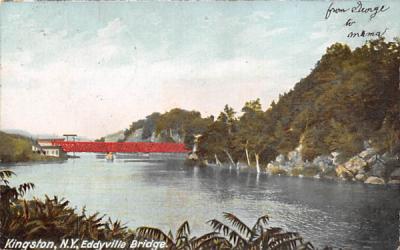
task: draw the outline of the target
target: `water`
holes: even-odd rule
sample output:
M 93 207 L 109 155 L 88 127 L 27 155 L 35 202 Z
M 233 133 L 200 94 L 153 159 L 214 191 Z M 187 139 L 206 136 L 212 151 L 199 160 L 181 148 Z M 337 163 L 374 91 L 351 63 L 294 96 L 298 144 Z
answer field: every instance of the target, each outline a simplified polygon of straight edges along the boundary
M 35 183 L 36 187 L 27 197 L 42 197 L 46 194 L 64 197 L 71 201 L 71 205 L 79 210 L 85 205 L 89 212 L 97 211 L 115 219 L 120 219 L 132 228 L 145 225 L 158 227 L 166 231 L 177 228 L 184 220 L 189 220 L 194 236 L 212 230 L 205 222 L 213 218 L 222 219 L 222 212 L 232 212 L 244 221 L 252 225 L 258 217 L 267 214 L 271 216 L 271 225 L 298 232 L 317 247 L 329 246 L 356 249 L 395 249 L 399 238 L 399 224 L 400 194 L 399 188 L 299 178 L 259 175 L 253 171 L 211 167 L 207 168 L 195 168 L 185 167 L 181 161 L 165 162 L 126 162 L 121 160 L 110 163 L 96 158 L 94 154 L 82 154 L 81 159 L 71 159 L 63 163 L 31 164 L 8 167 L 18 174 L 12 180 L 12 185 L 28 181 Z

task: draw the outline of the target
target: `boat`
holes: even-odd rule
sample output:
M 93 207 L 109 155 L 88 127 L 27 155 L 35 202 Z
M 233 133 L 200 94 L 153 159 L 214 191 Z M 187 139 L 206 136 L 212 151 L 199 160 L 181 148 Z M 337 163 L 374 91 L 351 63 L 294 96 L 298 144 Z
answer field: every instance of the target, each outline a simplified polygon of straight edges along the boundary
M 113 161 L 114 160 L 114 156 L 112 152 L 108 152 L 110 153 L 107 153 L 105 157 L 107 161 Z

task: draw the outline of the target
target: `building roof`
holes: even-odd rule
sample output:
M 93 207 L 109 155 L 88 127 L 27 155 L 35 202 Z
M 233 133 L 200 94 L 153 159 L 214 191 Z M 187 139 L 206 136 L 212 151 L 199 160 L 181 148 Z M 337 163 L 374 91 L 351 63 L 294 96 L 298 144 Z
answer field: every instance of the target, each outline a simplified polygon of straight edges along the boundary
M 66 139 L 62 138 L 39 138 L 41 139 L 37 139 L 37 141 L 63 141 Z
M 42 149 L 61 149 L 61 146 L 41 146 Z

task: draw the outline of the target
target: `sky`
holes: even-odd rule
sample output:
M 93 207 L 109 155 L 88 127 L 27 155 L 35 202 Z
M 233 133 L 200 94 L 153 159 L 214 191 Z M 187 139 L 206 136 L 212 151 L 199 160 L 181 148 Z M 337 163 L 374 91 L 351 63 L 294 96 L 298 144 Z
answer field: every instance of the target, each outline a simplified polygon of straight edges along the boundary
M 336 42 L 348 43 L 352 48 L 365 44 L 366 38 L 347 38 L 349 31 L 386 31 L 385 36 L 389 41 L 400 34 L 400 1 L 362 1 L 363 7 L 390 6 L 388 10 L 378 14 L 370 20 L 370 14 L 350 13 L 331 14 L 329 18 L 324 18 L 331 1 L 286 1 L 240 2 L 58 2 L 8 3 L 0 4 L 1 115 L 0 128 L 5 129 L 20 129 L 36 134 L 52 134 L 74 133 L 95 139 L 128 127 L 131 122 L 145 117 L 153 112 L 164 112 L 176 107 L 199 111 L 205 116 L 218 114 L 227 103 L 239 112 L 246 101 L 260 98 L 264 108 L 309 74 L 328 46 Z M 332 7 L 350 8 L 358 5 L 357 1 L 335 1 Z M 349 27 L 344 24 L 350 18 L 357 22 Z

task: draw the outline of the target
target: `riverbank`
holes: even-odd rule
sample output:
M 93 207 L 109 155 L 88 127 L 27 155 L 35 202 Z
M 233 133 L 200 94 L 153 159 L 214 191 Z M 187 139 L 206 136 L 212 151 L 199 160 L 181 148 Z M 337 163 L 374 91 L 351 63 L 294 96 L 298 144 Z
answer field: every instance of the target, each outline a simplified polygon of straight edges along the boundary
M 28 161 L 10 162 L 3 162 L 5 163 L 0 162 L 0 168 L 6 168 L 12 166 L 31 166 L 45 164 L 61 164 L 67 161 L 69 159 L 67 158 L 61 158 L 51 157 L 47 157 L 43 159 L 32 160 Z
M 379 184 L 400 185 L 400 161 L 397 155 L 392 155 L 388 153 L 379 153 L 372 147 L 366 144 L 365 149 L 353 157 L 344 160 L 339 158 L 339 154 L 334 152 L 329 155 L 319 156 L 312 161 L 304 161 L 301 154 L 302 147 L 300 146 L 286 156 L 282 155 L 278 155 L 275 160 L 269 163 L 266 167 L 266 171 L 271 174 L 284 174 L 294 176 L 305 176 L 317 178 L 339 179 L 347 181 L 360 182 L 367 184 Z
M 383 184 L 400 186 L 400 161 L 397 156 L 386 153 L 380 154 L 373 148 L 368 146 L 360 153 L 346 160 L 342 160 L 338 159 L 338 154 L 334 152 L 329 155 L 319 156 L 312 161 L 304 161 L 301 154 L 301 145 L 294 150 L 285 155 L 280 154 L 272 161 L 265 166 L 261 166 L 257 171 L 266 173 L 270 175 L 283 175 L 302 178 L 306 177 L 318 179 L 327 179 L 365 183 L 365 184 L 384 185 Z M 246 163 L 237 163 L 233 166 L 238 168 L 249 167 Z M 201 166 L 212 166 L 208 163 L 202 163 Z M 211 165 L 222 165 L 220 163 Z M 250 166 L 249 168 L 257 169 Z
M 33 153 L 32 148 L 33 144 L 32 139 L 19 135 L 5 133 L 0 131 L 0 164 L 15 164 L 22 163 L 29 164 L 34 162 L 38 163 L 65 160 L 65 158 L 62 158 L 42 155 L 34 152 Z

